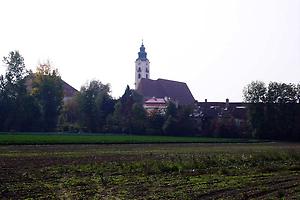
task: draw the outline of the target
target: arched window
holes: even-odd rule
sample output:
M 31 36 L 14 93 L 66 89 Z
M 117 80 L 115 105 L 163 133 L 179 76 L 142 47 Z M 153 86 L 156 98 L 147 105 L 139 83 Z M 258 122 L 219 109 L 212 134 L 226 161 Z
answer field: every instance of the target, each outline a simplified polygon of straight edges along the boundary
M 141 72 L 141 68 L 139 66 L 138 71 L 139 72 Z
M 141 77 L 141 74 L 138 74 L 138 79 L 142 78 Z

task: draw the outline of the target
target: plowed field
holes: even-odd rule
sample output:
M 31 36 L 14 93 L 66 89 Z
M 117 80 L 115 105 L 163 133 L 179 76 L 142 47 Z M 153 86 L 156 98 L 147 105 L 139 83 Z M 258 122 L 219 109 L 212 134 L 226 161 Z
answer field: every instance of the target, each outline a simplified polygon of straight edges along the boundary
M 70 145 L 6 145 L 0 146 L 0 199 L 24 199 L 28 198 L 39 199 L 220 199 L 300 199 L 300 144 L 282 143 L 261 143 L 259 144 L 150 144 Z

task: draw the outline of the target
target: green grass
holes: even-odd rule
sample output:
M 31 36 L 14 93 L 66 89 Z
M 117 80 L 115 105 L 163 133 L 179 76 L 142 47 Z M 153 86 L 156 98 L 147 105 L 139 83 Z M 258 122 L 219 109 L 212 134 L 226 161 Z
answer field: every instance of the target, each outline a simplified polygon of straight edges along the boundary
M 255 142 L 259 142 L 256 140 L 238 139 L 218 138 L 196 137 L 186 137 L 164 136 L 155 136 L 133 135 L 124 135 L 102 134 L 59 134 L 27 133 L 0 133 L 0 144 L 4 145 L 23 144 L 119 144 L 126 143 L 130 144 L 147 143 L 232 143 Z

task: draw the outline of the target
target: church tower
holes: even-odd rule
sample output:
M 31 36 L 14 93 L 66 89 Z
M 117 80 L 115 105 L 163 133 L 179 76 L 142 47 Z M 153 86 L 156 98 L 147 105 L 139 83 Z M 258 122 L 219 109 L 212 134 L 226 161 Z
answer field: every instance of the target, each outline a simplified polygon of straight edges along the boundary
M 150 79 L 150 63 L 148 59 L 147 58 L 147 54 L 144 46 L 142 41 L 142 44 L 138 53 L 138 57 L 135 62 L 135 89 L 137 89 L 141 79 L 143 78 L 148 79 Z

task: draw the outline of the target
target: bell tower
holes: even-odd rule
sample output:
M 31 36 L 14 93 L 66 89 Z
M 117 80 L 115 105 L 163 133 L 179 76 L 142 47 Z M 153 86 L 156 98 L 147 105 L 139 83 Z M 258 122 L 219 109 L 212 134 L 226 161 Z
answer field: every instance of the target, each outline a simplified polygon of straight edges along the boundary
M 135 89 L 137 89 L 140 82 L 142 78 L 149 79 L 150 79 L 150 63 L 148 59 L 147 58 L 147 54 L 145 50 L 145 48 L 143 42 L 138 53 L 138 57 L 135 62 Z

